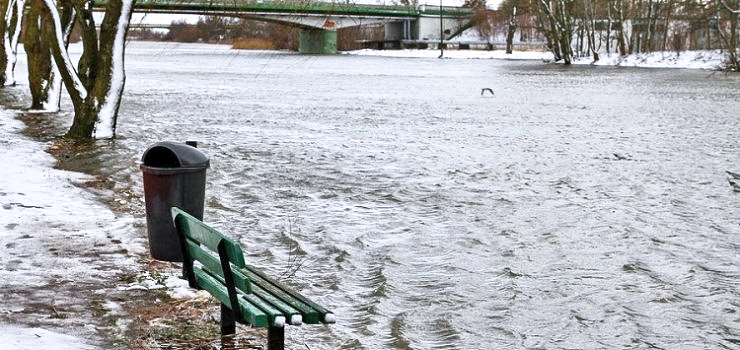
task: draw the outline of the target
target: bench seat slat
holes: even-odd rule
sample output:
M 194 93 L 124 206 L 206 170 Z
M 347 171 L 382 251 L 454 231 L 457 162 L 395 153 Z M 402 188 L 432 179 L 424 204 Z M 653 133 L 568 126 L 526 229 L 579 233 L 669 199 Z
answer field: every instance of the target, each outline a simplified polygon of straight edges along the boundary
M 251 303 L 247 300 L 241 299 L 240 304 L 242 312 L 243 319 L 238 321 L 244 324 L 249 324 L 257 328 L 262 327 L 266 327 L 270 324 L 275 324 L 274 315 L 265 314 L 260 308 Z M 268 325 L 268 321 L 270 322 Z
M 290 319 L 291 314 L 286 313 L 275 307 L 269 302 L 250 293 L 245 293 L 244 290 L 237 290 L 238 295 L 238 299 L 241 305 L 243 311 L 243 319 L 238 321 L 242 323 L 249 323 L 256 327 L 263 327 L 250 321 L 255 319 L 249 315 L 259 314 L 261 312 L 265 313 L 268 318 L 269 324 L 283 326 L 285 319 Z M 194 272 L 197 269 L 196 279 L 199 274 L 206 274 L 206 277 L 201 276 L 202 280 L 197 280 L 209 283 L 216 283 L 216 287 L 208 285 L 210 289 L 204 288 L 210 292 L 214 288 L 218 288 L 217 291 L 223 294 L 219 299 L 220 302 L 224 297 L 228 302 L 224 302 L 227 306 L 231 307 L 227 289 L 224 286 L 225 282 L 222 274 L 216 275 L 211 271 L 200 269 L 202 268 L 194 268 Z M 234 270 L 232 274 L 237 274 L 246 280 L 246 277 Z M 280 317 L 284 318 L 282 321 L 276 320 Z
M 261 300 L 277 310 L 283 315 L 284 315 L 290 324 L 297 325 L 301 324 L 303 319 L 303 315 L 299 310 L 275 296 L 270 293 L 259 286 L 255 284 L 253 284 L 252 292 L 255 297 Z M 296 318 L 293 317 L 300 314 L 300 322 L 298 322 Z
M 223 304 L 233 309 L 229 297 L 227 290 L 223 283 L 199 268 L 195 267 L 193 269 L 198 286 L 207 291 Z M 260 309 L 246 302 L 241 302 L 246 300 L 240 299 L 239 307 L 241 308 L 242 312 L 243 320 L 238 320 L 241 322 L 247 322 L 257 327 L 267 327 L 268 316 Z
M 186 239 L 188 253 L 193 260 L 196 260 L 202 263 L 205 270 L 214 275 L 219 275 L 222 279 L 224 276 L 219 258 L 201 248 L 197 243 L 189 239 Z M 251 293 L 251 284 L 248 278 L 241 273 L 236 269 L 232 269 L 232 274 L 236 288 L 239 289 L 245 293 Z
M 269 279 L 266 279 L 255 272 L 254 269 L 246 269 L 241 270 L 255 285 L 267 291 L 277 298 L 297 309 L 300 311 L 303 317 L 303 322 L 309 324 L 315 324 L 320 322 L 322 316 L 318 311 L 294 296 L 291 290 L 286 287 L 280 285 Z
M 239 296 L 248 302 L 252 305 L 258 308 L 268 316 L 270 324 L 275 325 L 278 318 L 283 318 L 282 322 L 285 323 L 286 316 L 282 311 L 274 307 L 269 303 L 254 294 L 243 294 Z
M 311 322 L 308 320 L 303 320 L 307 323 L 318 323 L 318 321 L 325 323 L 335 323 L 335 318 L 333 313 L 327 309 L 319 305 L 306 297 L 282 284 L 269 277 L 251 265 L 247 265 L 244 270 L 248 271 L 252 274 L 245 273 L 250 279 L 255 280 L 260 279 L 265 282 L 260 282 L 260 286 L 264 288 L 266 284 L 268 284 L 277 289 L 281 290 L 285 293 L 289 294 L 291 298 L 299 301 L 317 312 L 319 316 L 319 320 L 315 322 Z M 285 299 L 286 302 L 292 303 Z
M 238 243 L 205 224 L 179 208 L 173 207 L 171 210 L 173 218 L 178 226 L 182 227 L 181 230 L 186 237 L 206 246 L 213 251 L 218 251 L 218 245 L 223 241 L 225 245 L 228 260 L 239 268 L 243 268 L 245 265 L 243 251 Z

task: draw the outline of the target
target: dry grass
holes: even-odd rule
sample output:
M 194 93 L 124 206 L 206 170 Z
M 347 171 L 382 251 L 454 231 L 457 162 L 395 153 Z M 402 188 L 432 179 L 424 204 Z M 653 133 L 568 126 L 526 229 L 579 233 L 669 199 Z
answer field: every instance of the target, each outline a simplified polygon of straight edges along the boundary
M 126 310 L 131 321 L 126 332 L 126 344 L 128 349 L 139 350 L 176 350 L 195 349 L 204 350 L 227 349 L 263 349 L 260 344 L 264 344 L 266 332 L 242 325 L 237 325 L 237 331 L 235 335 L 222 338 L 220 334 L 220 304 L 206 292 L 201 290 L 196 297 L 172 299 L 162 290 L 154 294 L 149 290 L 147 298 L 137 298 L 138 302 L 130 303 Z M 162 271 L 171 269 L 174 263 L 167 263 L 154 260 L 147 260 L 148 271 Z
M 247 39 L 239 39 L 234 41 L 232 45 L 232 49 L 251 50 L 272 50 L 276 48 L 275 43 L 271 40 L 265 39 L 249 38 Z
M 219 304 L 205 293 L 198 297 L 186 299 L 173 299 L 156 304 L 135 309 L 130 311 L 133 318 L 131 330 L 136 335 L 130 342 L 130 349 L 143 350 L 166 349 L 170 350 L 189 349 L 209 350 L 222 349 L 262 349 L 261 342 L 262 336 L 258 330 L 240 326 L 236 335 L 225 337 L 220 337 L 220 325 L 218 319 L 220 312 Z

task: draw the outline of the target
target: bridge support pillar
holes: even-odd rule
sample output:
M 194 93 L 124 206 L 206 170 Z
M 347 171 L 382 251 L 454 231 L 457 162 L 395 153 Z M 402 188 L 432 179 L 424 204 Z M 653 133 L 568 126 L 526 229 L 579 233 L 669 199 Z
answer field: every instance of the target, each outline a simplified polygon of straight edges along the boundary
M 337 54 L 337 30 L 313 29 L 300 29 L 299 50 L 300 53 L 315 54 Z

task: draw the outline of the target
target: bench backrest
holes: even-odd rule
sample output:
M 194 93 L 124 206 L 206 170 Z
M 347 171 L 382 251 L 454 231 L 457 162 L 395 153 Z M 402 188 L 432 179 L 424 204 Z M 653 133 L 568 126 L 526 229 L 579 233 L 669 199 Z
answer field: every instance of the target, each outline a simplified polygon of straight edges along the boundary
M 183 258 L 183 272 L 192 287 L 206 290 L 222 303 L 234 312 L 233 316 L 236 321 L 250 324 L 256 327 L 273 326 L 281 327 L 286 321 L 295 326 L 304 323 L 335 323 L 335 318 L 332 312 L 284 285 L 270 278 L 253 267 L 245 264 L 243 252 L 239 244 L 179 208 L 172 208 L 171 212 L 179 239 Z
M 246 267 L 243 252 L 239 244 L 230 238 L 225 236 L 179 208 L 173 207 L 171 211 L 173 219 L 179 238 L 183 259 L 183 273 L 188 280 L 191 287 L 208 291 L 224 304 L 239 314 L 240 309 L 238 299 L 238 293 L 249 294 L 252 288 L 249 278 L 238 270 Z M 200 264 L 196 267 L 195 262 Z

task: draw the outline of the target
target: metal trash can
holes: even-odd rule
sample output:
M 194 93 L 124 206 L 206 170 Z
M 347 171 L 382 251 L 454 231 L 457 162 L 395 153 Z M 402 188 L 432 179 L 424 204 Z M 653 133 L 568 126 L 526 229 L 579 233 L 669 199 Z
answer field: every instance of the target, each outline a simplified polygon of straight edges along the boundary
M 195 148 L 197 144 L 193 142 L 184 143 L 166 142 L 160 142 L 151 146 L 144 152 L 140 167 L 143 173 L 143 180 L 146 210 L 147 226 L 151 257 L 158 260 L 179 262 L 183 260 L 175 229 L 170 212 L 170 207 L 177 206 L 195 217 L 202 220 L 204 207 L 206 170 L 209 166 L 209 160 L 205 155 Z

